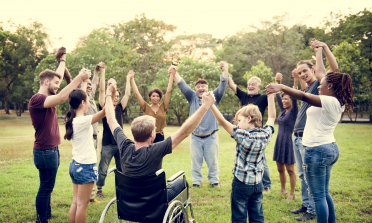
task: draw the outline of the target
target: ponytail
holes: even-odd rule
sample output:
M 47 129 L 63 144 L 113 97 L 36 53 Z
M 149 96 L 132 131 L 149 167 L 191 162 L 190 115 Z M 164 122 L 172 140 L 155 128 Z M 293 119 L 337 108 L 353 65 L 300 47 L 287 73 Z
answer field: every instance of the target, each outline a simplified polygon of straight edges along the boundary
M 78 109 L 82 101 L 87 101 L 87 96 L 85 92 L 83 90 L 79 89 L 74 89 L 69 95 L 69 100 L 70 108 L 65 118 L 65 124 L 66 132 L 64 138 L 66 140 L 71 140 L 73 135 L 73 123 L 72 125 L 73 120 L 76 116 L 76 111 L 74 110 Z

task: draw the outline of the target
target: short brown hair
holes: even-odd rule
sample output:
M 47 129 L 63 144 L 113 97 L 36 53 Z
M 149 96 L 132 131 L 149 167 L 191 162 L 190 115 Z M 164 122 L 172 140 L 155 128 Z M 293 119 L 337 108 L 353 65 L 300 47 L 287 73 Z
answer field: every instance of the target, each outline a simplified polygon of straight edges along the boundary
M 257 127 L 262 127 L 262 115 L 257 105 L 249 104 L 239 109 L 241 110 L 238 110 L 235 116 L 235 121 L 238 122 L 238 116 L 241 115 L 245 117 L 251 117 L 251 121 L 250 123 L 255 125 Z
M 148 95 L 149 99 L 154 92 L 159 94 L 160 100 L 162 98 L 163 94 L 162 90 L 156 87 L 151 89 L 150 89 L 148 93 Z
M 299 65 L 306 64 L 311 70 L 314 66 L 314 65 L 310 60 L 301 60 L 296 66 L 297 69 Z
M 195 86 L 199 84 L 204 84 L 208 85 L 208 82 L 204 79 L 203 78 L 199 79 L 197 82 L 196 80 Z
M 144 142 L 149 139 L 150 135 L 151 137 L 151 133 L 155 128 L 155 124 L 156 120 L 154 117 L 147 115 L 143 115 L 145 116 L 142 116 L 135 118 L 131 124 L 131 130 L 134 137 L 134 140 L 137 142 Z
M 61 75 L 57 73 L 54 71 L 47 69 L 43 71 L 39 74 L 39 79 L 41 84 L 42 83 L 47 79 L 50 81 L 56 76 L 60 79 L 61 79 Z

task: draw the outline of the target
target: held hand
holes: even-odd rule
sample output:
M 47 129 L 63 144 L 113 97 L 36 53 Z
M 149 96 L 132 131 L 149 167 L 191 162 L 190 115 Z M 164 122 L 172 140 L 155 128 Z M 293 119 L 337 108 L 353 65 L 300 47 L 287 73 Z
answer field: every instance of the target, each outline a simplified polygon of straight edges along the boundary
M 85 80 L 90 78 L 91 76 L 91 71 L 84 68 L 79 72 L 79 75 L 78 75 L 81 79 L 82 81 L 86 81 Z
M 176 67 L 171 66 L 168 70 L 168 74 L 174 76 L 175 75 L 177 71 Z
M 95 68 L 97 71 L 101 71 L 105 69 L 105 63 L 103 62 L 99 62 L 96 66 L 96 68 Z
M 134 78 L 134 74 L 135 74 L 133 70 L 131 70 L 128 72 L 127 79 L 129 79 Z
M 216 101 L 214 95 L 212 91 L 208 92 L 204 92 L 202 96 L 202 104 L 204 104 L 208 106 L 208 107 L 212 106 L 215 102 Z
M 280 84 L 281 84 L 282 79 L 283 75 L 281 73 L 277 73 L 275 79 L 275 83 Z
M 266 93 L 268 95 L 273 93 L 277 93 L 277 92 L 281 91 L 281 84 L 270 84 L 265 87 Z
M 311 43 L 310 43 L 312 48 L 314 48 L 312 49 L 320 47 L 324 48 L 328 46 L 323 42 L 321 42 L 315 39 L 312 39 Z
M 56 57 L 58 64 L 60 63 L 60 60 L 62 60 L 66 61 L 66 48 L 64 47 L 60 47 L 62 48 L 59 48 L 57 52 Z
M 314 48 L 313 48 L 315 52 L 315 53 L 322 52 L 323 48 L 321 47 L 316 47 Z
M 226 61 L 221 61 L 220 64 L 220 68 L 223 73 L 228 72 L 228 65 Z
M 296 69 L 295 69 L 293 70 L 292 71 L 292 76 L 294 79 L 298 79 L 299 77 Z

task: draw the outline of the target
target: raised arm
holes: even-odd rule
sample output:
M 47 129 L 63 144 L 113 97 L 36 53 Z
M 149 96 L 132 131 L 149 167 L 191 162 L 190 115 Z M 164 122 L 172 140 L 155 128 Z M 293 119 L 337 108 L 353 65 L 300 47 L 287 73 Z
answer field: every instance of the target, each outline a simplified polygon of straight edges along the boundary
M 91 91 L 92 96 L 93 94 L 93 98 L 94 98 L 96 90 L 98 86 L 99 82 L 98 72 L 100 69 L 100 65 L 104 67 L 105 66 L 103 62 L 99 62 L 101 63 L 97 64 L 94 70 L 94 73 L 91 85 L 92 90 Z
M 325 77 L 326 74 L 326 70 L 323 61 L 322 48 L 320 47 L 316 48 L 314 48 L 314 50 L 316 53 L 316 75 L 319 82 L 321 82 L 322 78 Z
M 212 105 L 211 108 L 212 111 L 220 126 L 221 125 L 231 136 L 233 133 L 233 128 L 234 128 L 232 124 L 226 120 L 215 105 Z
M 186 120 L 182 126 L 173 134 L 171 135 L 172 143 L 172 149 L 173 149 L 187 137 L 191 134 L 193 130 L 197 127 L 204 116 L 210 107 L 210 106 L 214 104 L 215 100 L 213 94 L 214 93 L 209 92 L 204 94 L 202 98 L 202 104 L 196 112 Z
M 186 81 L 182 81 L 182 79 L 178 72 L 176 67 L 172 67 L 172 69 L 175 69 L 175 73 L 174 78 L 181 92 L 185 97 L 188 100 L 189 104 L 191 100 L 196 93 L 184 82 Z
M 129 70 L 126 80 L 126 84 L 125 93 L 121 101 L 122 108 L 124 109 L 126 107 L 129 100 L 130 94 L 130 83 L 131 79 L 134 75 L 134 73 L 132 69 L 130 72 Z
M 305 93 L 301 91 L 291 88 L 281 84 L 270 84 L 265 87 L 266 93 L 267 94 L 275 93 L 279 91 L 282 91 L 288 94 L 290 97 L 301 100 L 310 104 L 311 105 L 318 107 L 321 107 L 321 103 L 320 98 L 318 95 L 308 94 L 310 93 Z
M 177 84 L 182 80 L 182 78 L 177 71 L 176 67 L 170 67 L 176 71 L 174 75 L 174 79 Z
M 302 90 L 306 89 L 308 85 L 307 84 L 303 79 L 299 78 L 298 74 L 296 69 L 295 68 L 292 72 L 292 76 L 294 79 L 294 81 L 293 88 L 298 89 L 298 83 L 300 80 L 301 90 Z
M 65 75 L 66 53 L 66 48 L 64 47 L 60 47 L 57 52 L 56 57 L 57 61 L 59 65 L 56 71 L 61 77 L 60 83 L 62 83 L 63 79 L 63 78 Z M 71 81 L 71 77 L 70 80 L 70 82 L 67 82 L 67 78 L 66 81 L 68 85 Z
M 335 57 L 329 48 L 328 45 L 323 42 L 321 42 L 315 39 L 314 39 L 311 41 L 311 45 L 313 48 L 318 47 L 322 47 L 325 53 L 326 57 L 327 60 L 330 67 L 330 72 L 338 72 L 338 66 L 337 61 Z
M 276 116 L 276 112 L 274 99 L 275 95 L 272 93 L 267 96 L 268 98 L 268 117 L 266 125 L 274 126 Z
M 170 100 L 171 94 L 173 83 L 174 76 L 176 72 L 176 70 L 175 69 L 171 69 L 174 67 L 170 67 L 168 71 L 169 77 L 170 75 L 168 84 L 167 89 L 163 103 L 164 103 L 166 109 L 168 109 L 169 102 Z
M 100 65 L 99 70 L 101 71 L 101 75 L 99 85 L 100 89 L 99 94 L 99 103 L 102 108 L 104 107 L 105 103 L 105 67 L 101 67 Z
M 90 71 L 89 73 L 86 69 L 82 69 L 77 77 L 69 84 L 64 88 L 56 95 L 48 96 L 45 101 L 44 104 L 44 108 L 54 107 L 54 106 L 58 105 L 68 99 L 69 95 L 71 91 L 77 88 L 81 81 L 83 81 L 89 78 L 90 78 Z M 61 64 L 63 63 L 62 61 Z
M 223 74 L 222 73 L 222 77 L 220 77 L 220 83 L 219 85 L 213 92 L 214 95 L 216 100 L 216 105 L 218 105 L 222 98 L 226 90 L 226 88 L 228 84 L 228 80 L 229 76 L 228 71 L 228 65 L 225 61 L 221 61 L 220 63 L 220 67 Z
M 131 82 L 133 90 L 134 93 L 141 107 L 144 107 L 146 102 L 145 102 L 143 98 L 138 90 L 137 86 L 134 79 L 134 73 L 133 71 L 133 76 L 131 78 Z
M 237 93 L 237 87 L 235 83 L 233 81 L 231 75 L 228 80 L 228 86 L 233 90 L 236 95 Z
M 68 67 L 65 67 L 64 76 L 65 79 L 67 84 L 70 84 L 72 80 L 72 78 L 70 74 L 68 69 L 66 68 Z
M 113 135 L 115 129 L 120 126 L 117 121 L 115 115 L 115 111 L 113 103 L 115 97 L 116 91 L 116 82 L 112 79 L 111 78 L 108 82 L 107 92 L 106 97 L 105 109 L 107 121 L 108 124 Z

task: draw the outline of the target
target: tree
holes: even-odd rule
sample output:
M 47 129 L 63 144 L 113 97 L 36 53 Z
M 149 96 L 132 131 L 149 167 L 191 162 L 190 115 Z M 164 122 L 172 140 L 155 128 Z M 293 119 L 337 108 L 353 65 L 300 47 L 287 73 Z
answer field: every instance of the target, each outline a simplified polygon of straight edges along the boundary
M 370 105 L 372 101 L 371 81 L 370 77 L 369 72 L 370 65 L 367 59 L 361 56 L 361 52 L 355 44 L 350 44 L 345 41 L 338 46 L 334 48 L 333 53 L 336 57 L 339 68 L 339 72 L 344 73 L 349 73 L 352 79 L 353 88 L 354 110 L 356 117 L 358 113 L 369 113 L 372 109 Z M 350 119 L 351 119 L 350 113 L 349 115 Z
M 32 96 L 32 86 L 34 77 L 33 72 L 39 62 L 48 55 L 47 47 L 50 43 L 49 38 L 42 24 L 37 22 L 31 22 L 28 26 L 16 25 L 9 21 L 8 25 L 16 30 L 13 32 L 7 31 L 2 28 L 0 30 L 0 43 L 1 47 L 0 52 L 0 79 L 4 84 L 5 90 L 3 88 L 6 114 L 9 114 L 9 102 L 12 102 L 19 107 L 17 114 L 20 116 L 25 102 Z

